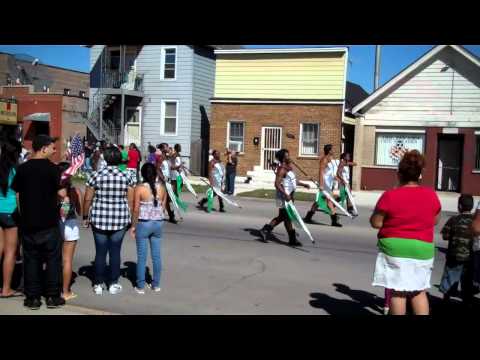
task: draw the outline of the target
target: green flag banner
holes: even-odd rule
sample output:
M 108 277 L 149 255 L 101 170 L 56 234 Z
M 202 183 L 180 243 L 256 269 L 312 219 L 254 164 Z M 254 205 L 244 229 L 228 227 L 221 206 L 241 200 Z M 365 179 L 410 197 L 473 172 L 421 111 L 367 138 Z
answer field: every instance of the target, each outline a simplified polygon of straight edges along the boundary
M 328 206 L 326 196 L 320 191 L 318 191 L 316 197 L 316 202 L 319 209 L 325 212 L 330 215 L 331 215 L 331 211 Z M 346 200 L 347 196 L 347 192 L 343 186 L 340 190 L 340 198 L 338 202 L 338 203 L 344 207 L 345 207 Z
M 213 207 L 213 203 L 214 193 L 212 188 L 208 188 L 206 192 L 207 200 L 207 210 L 209 213 L 211 212 Z

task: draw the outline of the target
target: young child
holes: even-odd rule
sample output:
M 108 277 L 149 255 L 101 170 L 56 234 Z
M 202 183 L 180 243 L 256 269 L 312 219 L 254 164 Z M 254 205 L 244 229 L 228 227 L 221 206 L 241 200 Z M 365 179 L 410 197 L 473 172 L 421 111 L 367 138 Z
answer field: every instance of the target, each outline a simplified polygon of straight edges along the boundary
M 60 230 L 64 239 L 63 250 L 63 288 L 62 297 L 67 301 L 78 297 L 75 293 L 71 291 L 70 287 L 72 276 L 72 270 L 73 258 L 77 241 L 80 237 L 77 216 L 82 217 L 82 207 L 83 201 L 81 191 L 73 186 L 70 177 L 69 177 L 61 183 L 66 187 L 66 196 L 60 199 Z M 62 174 L 69 168 L 70 164 L 65 162 L 58 165 Z
M 461 292 L 464 305 L 470 305 L 473 299 L 473 285 L 471 260 L 472 256 L 473 233 L 472 230 L 473 214 L 471 213 L 474 202 L 472 195 L 463 194 L 459 197 L 458 206 L 459 215 L 454 216 L 449 219 L 441 231 L 443 239 L 449 242 L 447 251 L 445 267 L 440 286 L 440 290 L 444 295 L 444 301 L 448 301 L 453 291 L 460 282 L 461 286 Z

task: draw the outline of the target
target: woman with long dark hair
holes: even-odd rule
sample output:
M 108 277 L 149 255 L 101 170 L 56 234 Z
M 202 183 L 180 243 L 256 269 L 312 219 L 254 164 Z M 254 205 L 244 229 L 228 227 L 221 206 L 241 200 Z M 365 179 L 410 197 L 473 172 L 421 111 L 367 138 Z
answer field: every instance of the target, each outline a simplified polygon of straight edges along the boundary
M 139 294 L 145 294 L 145 278 L 148 247 L 149 242 L 150 246 L 153 268 L 153 281 L 151 285 L 152 290 L 156 292 L 160 292 L 161 258 L 161 244 L 164 215 L 167 199 L 167 194 L 163 185 L 157 181 L 157 171 L 155 165 L 146 162 L 141 169 L 141 173 L 143 180 L 143 184 L 138 185 L 135 189 L 132 221 L 131 236 L 136 239 L 137 249 L 137 285 L 134 290 Z
M 1 145 L 0 162 L 0 259 L 3 254 L 3 287 L 1 293 L 1 297 L 6 297 L 19 296 L 20 294 L 11 289 L 11 282 L 15 265 L 18 242 L 17 210 L 16 193 L 11 187 L 16 171 L 21 150 L 21 145 L 16 141 L 12 140 L 8 140 Z
M 63 247 L 63 286 L 62 297 L 67 301 L 76 298 L 77 296 L 70 288 L 72 276 L 73 259 L 77 243 L 80 238 L 79 228 L 77 216 L 82 217 L 82 209 L 83 201 L 82 192 L 72 184 L 71 177 L 69 177 L 61 183 L 65 190 L 65 196 L 62 197 L 60 201 L 60 230 L 64 240 Z M 58 165 L 62 174 L 70 167 L 70 163 L 66 162 L 63 162 Z
M 433 189 L 421 186 L 420 181 L 421 173 L 425 166 L 425 159 L 416 149 L 405 154 L 399 164 L 398 172 L 399 186 L 384 193 L 379 200 L 370 221 L 373 228 L 379 229 L 378 238 L 379 253 L 376 262 L 373 285 L 391 289 L 390 314 L 395 315 L 406 315 L 407 299 L 411 304 L 415 315 L 429 315 L 429 304 L 426 292 L 430 285 L 435 250 L 434 241 L 434 228 L 440 217 L 441 205 L 437 195 Z

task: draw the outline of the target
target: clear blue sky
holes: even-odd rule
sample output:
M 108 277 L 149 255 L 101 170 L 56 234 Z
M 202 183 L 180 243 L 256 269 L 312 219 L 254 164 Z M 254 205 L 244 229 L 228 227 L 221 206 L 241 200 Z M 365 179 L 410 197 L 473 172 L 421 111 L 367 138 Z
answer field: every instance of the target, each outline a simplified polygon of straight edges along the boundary
M 85 72 L 89 72 L 89 49 L 81 47 L 77 45 L 12 45 L 8 46 L 0 45 L 0 52 L 27 54 L 39 58 L 41 63 L 63 67 Z M 382 49 L 381 70 L 380 83 L 383 84 L 430 49 L 433 45 L 383 45 Z M 375 47 L 374 45 L 351 45 L 349 54 L 350 62 L 348 70 L 348 80 L 361 85 L 367 92 L 371 92 L 373 87 L 373 78 Z M 246 47 L 257 48 L 308 47 L 310 46 L 292 45 L 247 45 Z M 465 47 L 476 55 L 480 57 L 480 45 L 466 45 Z M 314 46 L 328 46 L 326 45 L 311 45 Z M 331 45 L 334 46 L 346 46 L 344 45 Z

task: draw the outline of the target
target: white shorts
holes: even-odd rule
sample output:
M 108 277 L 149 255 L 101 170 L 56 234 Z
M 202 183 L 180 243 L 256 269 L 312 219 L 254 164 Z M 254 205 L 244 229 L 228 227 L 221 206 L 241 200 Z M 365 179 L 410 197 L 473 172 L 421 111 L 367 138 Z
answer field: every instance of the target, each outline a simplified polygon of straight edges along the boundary
M 76 219 L 69 219 L 64 222 L 60 220 L 60 229 L 64 239 L 64 241 L 76 241 L 80 239 L 79 231 L 79 227 Z

